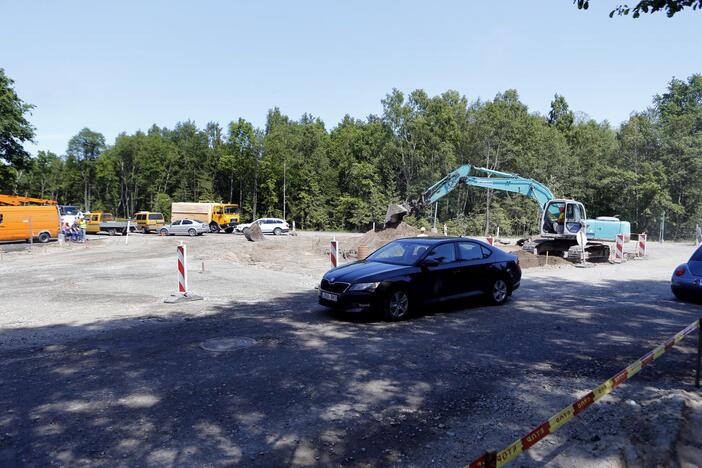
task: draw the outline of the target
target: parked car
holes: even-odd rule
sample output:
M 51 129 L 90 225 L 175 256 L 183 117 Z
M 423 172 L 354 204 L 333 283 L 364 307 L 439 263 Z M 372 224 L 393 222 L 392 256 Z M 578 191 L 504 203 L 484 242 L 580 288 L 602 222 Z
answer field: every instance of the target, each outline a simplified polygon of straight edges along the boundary
M 405 319 L 416 306 L 481 295 L 486 295 L 493 304 L 502 305 L 520 284 L 521 270 L 517 257 L 480 241 L 464 238 L 446 238 L 418 237 L 395 240 L 380 248 L 365 259 L 332 269 L 323 276 L 319 288 L 319 303 L 331 308 L 355 311 L 373 309 L 380 311 L 385 319 L 395 321 Z
M 209 232 L 209 227 L 208 225 L 198 221 L 189 219 L 181 219 L 183 220 L 178 220 L 164 226 L 159 230 L 159 234 L 163 236 L 172 235 L 188 235 L 192 237 L 197 235 L 201 235 L 206 232 Z
M 163 214 L 159 212 L 151 212 L 143 211 L 135 214 L 135 221 L 138 230 L 145 234 L 152 232 L 159 232 L 165 223 Z
M 671 280 L 671 289 L 673 293 L 678 299 L 685 300 L 702 300 L 702 246 L 699 246 L 687 262 L 678 266 L 674 271 Z
M 235 228 L 235 232 L 243 233 L 254 224 L 258 224 L 264 234 L 270 234 L 279 235 L 289 232 L 289 226 L 287 222 L 278 218 L 260 218 L 252 223 L 244 224 L 238 224 Z

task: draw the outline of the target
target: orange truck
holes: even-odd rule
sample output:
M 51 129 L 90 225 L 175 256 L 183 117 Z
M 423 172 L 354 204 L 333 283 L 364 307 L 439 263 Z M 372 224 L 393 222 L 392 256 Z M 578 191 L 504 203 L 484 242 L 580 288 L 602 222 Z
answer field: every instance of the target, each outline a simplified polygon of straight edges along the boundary
M 15 241 L 35 239 L 43 244 L 53 238 L 57 238 L 60 228 L 60 218 L 58 206 L 55 201 L 5 195 L 0 195 L 0 241 Z M 27 203 L 43 204 L 41 205 L 24 205 Z

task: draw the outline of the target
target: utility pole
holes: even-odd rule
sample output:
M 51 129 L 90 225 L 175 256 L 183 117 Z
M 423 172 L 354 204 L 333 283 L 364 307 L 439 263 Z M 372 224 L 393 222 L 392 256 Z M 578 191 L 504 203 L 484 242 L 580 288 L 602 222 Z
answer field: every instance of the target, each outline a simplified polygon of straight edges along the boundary
M 283 196 L 283 220 L 286 221 L 286 159 L 284 159 L 284 175 Z
M 436 224 L 437 220 L 438 210 L 438 202 L 435 202 L 435 207 L 434 212 L 433 223 L 432 232 L 435 233 L 437 232 Z

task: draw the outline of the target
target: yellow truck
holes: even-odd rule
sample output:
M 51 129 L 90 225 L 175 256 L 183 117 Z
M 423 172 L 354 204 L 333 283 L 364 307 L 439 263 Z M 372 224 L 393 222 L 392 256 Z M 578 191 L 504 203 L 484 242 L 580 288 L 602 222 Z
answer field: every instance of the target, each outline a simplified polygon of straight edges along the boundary
M 171 222 L 183 219 L 197 220 L 208 225 L 211 232 L 216 232 L 223 230 L 228 233 L 231 233 L 236 225 L 240 223 L 240 208 L 238 204 L 210 203 L 199 203 L 179 202 L 172 204 L 171 215 Z
M 112 236 L 118 233 L 125 235 L 128 228 L 130 232 L 136 231 L 136 223 L 128 221 L 115 220 L 112 214 L 108 212 L 96 211 L 94 212 L 85 213 L 85 217 L 87 222 L 86 232 L 96 234 L 99 232 L 105 232 L 111 236 Z

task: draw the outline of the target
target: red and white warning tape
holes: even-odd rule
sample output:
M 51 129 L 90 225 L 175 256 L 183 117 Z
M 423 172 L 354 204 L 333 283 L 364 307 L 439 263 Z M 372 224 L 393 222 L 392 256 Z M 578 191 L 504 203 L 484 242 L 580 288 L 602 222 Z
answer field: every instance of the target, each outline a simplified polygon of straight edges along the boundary
M 469 468 L 490 468 L 491 466 L 500 467 L 505 465 L 516 458 L 525 451 L 578 415 L 595 402 L 611 392 L 618 386 L 635 375 L 644 367 L 660 357 L 667 351 L 684 339 L 687 335 L 700 328 L 701 318 L 689 325 L 683 330 L 642 357 L 592 391 L 559 412 L 525 436 L 517 440 L 508 447 L 496 453 L 487 453 L 465 466 Z

